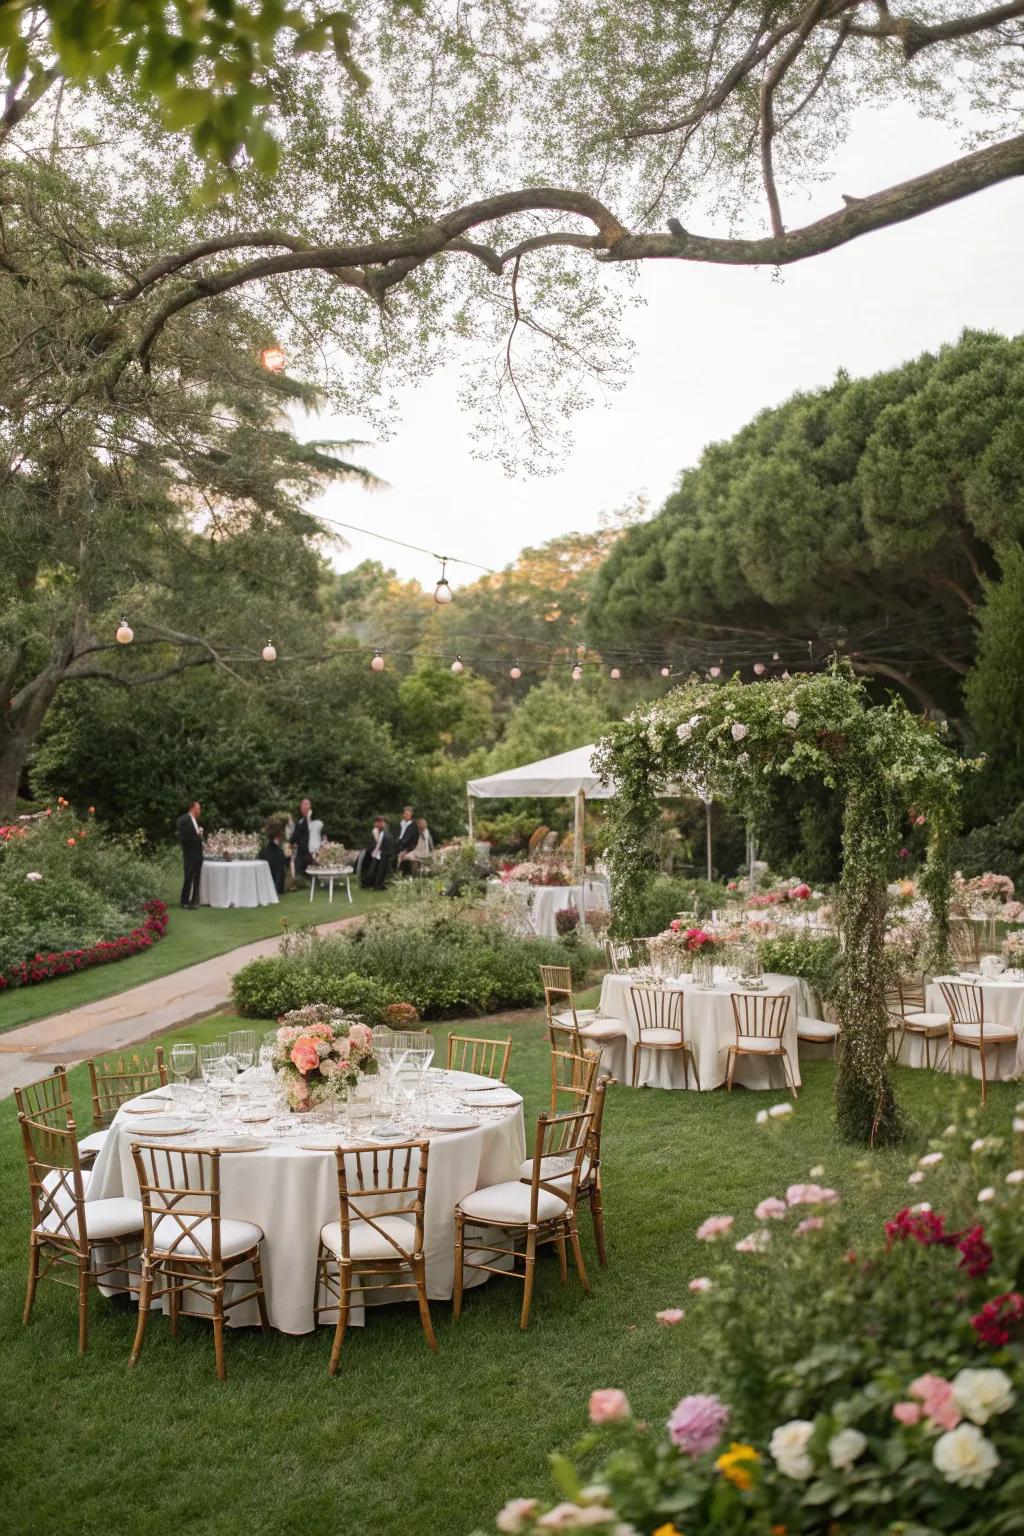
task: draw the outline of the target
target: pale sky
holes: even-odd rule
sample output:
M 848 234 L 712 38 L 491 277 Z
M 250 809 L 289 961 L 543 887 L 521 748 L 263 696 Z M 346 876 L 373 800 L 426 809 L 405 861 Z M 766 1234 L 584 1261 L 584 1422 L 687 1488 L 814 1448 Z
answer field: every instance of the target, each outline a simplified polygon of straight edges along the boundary
M 670 262 L 641 263 L 640 288 L 646 307 L 627 312 L 626 326 L 636 348 L 628 386 L 574 420 L 575 444 L 558 474 L 510 478 L 499 463 L 474 459 L 454 368 L 400 394 L 400 424 L 388 440 L 360 451 L 360 459 L 391 484 L 372 497 L 351 486 L 331 488 L 318 510 L 410 542 L 500 568 L 522 548 L 568 531 L 595 528 L 602 511 L 616 509 L 644 492 L 656 510 L 683 468 L 696 463 L 705 444 L 729 437 L 762 408 L 828 383 L 841 366 L 854 375 L 871 374 L 954 340 L 965 327 L 1016 334 L 1024 328 L 1021 252 L 1024 247 L 1024 186 L 1019 180 L 783 270 L 780 280 L 765 271 Z M 964 151 L 942 125 L 919 121 L 906 107 L 862 114 L 855 137 L 842 153 L 835 182 L 814 190 L 805 207 L 787 205 L 790 226 L 834 210 L 840 191 L 859 196 L 921 172 Z M 370 557 L 432 586 L 438 570 L 431 559 L 352 533 L 349 548 L 334 559 L 341 570 Z M 307 435 L 373 437 L 365 423 L 346 418 L 309 424 Z M 449 572 L 453 587 L 478 573 L 456 566 Z

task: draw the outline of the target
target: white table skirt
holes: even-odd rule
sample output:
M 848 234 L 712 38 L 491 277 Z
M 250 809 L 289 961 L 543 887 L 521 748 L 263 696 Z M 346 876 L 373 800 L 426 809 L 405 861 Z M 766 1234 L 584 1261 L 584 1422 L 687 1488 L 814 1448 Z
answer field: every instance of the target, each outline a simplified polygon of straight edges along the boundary
M 216 908 L 248 908 L 279 903 L 268 863 L 262 860 L 234 860 L 223 862 L 204 861 L 200 876 L 199 903 Z
M 982 989 L 984 1017 L 987 1022 L 1012 1027 L 1017 1035 L 1017 1042 L 986 1048 L 986 1076 L 991 1081 L 1011 1081 L 1024 1072 L 1024 982 L 993 979 L 985 979 L 975 984 Z M 900 1064 L 923 1068 L 927 1062 L 922 1037 L 907 1033 L 900 1056 Z M 946 1015 L 949 1011 L 941 990 L 941 982 L 955 982 L 963 979 L 956 976 L 936 977 L 926 988 L 926 1010 Z M 980 1052 L 958 1048 L 954 1053 L 951 1069 L 960 1073 L 969 1072 L 978 1079 L 981 1074 Z M 931 1050 L 933 1062 L 936 1058 L 936 1042 L 932 1041 Z M 941 1039 L 937 1042 L 941 1053 L 945 1048 L 945 1042 Z
M 688 978 L 683 982 L 663 984 L 669 989 L 682 990 L 684 1034 L 693 1051 L 701 1090 L 707 1091 L 725 1084 L 728 1060 L 728 1047 L 736 1042 L 736 1030 L 729 993 L 739 990 L 733 983 L 719 981 L 713 989 L 701 990 Z M 639 1034 L 630 988 L 638 983 L 634 977 L 609 972 L 603 980 L 599 1012 L 624 1022 L 628 1039 L 602 1054 L 602 1065 L 627 1084 L 631 1083 L 632 1047 Z M 686 1087 L 682 1052 L 647 1050 L 640 1053 L 637 1085 L 675 1089 Z M 740 1056 L 735 1063 L 734 1082 L 750 1089 L 783 1091 L 787 1087 L 781 1059 Z M 801 1001 L 800 983 L 794 978 L 770 974 L 764 978 L 769 993 L 789 995 L 790 1007 L 783 1038 L 794 1080 L 800 1086 L 797 1028 L 797 1016 Z M 692 1063 L 689 1072 L 690 1089 L 697 1089 Z
M 295 1142 L 274 1142 L 265 1150 L 221 1155 L 222 1215 L 256 1223 L 264 1233 L 261 1258 L 270 1326 L 291 1335 L 313 1330 L 313 1296 L 320 1229 L 340 1216 L 334 1150 L 305 1151 Z M 457 1202 L 480 1187 L 519 1178 L 519 1168 L 526 1155 L 522 1104 L 501 1118 L 485 1120 L 475 1129 L 454 1133 L 422 1134 L 430 1139 L 424 1238 L 428 1297 L 433 1300 L 451 1299 L 454 1277 L 454 1209 Z M 132 1139 L 143 1139 L 136 1116 L 120 1111 L 97 1159 L 87 1195 L 91 1199 L 125 1196 L 138 1198 L 139 1190 L 130 1148 Z M 258 1322 L 255 1302 L 248 1302 L 228 1314 L 232 1326 L 251 1326 Z M 312 1119 L 306 1140 L 316 1143 L 330 1138 L 333 1129 Z M 185 1137 L 167 1137 L 167 1144 L 203 1144 L 202 1131 Z M 489 1084 L 493 1080 L 464 1074 L 466 1086 Z M 466 1285 L 487 1279 L 484 1272 L 467 1272 Z M 355 1326 L 363 1321 L 362 1309 L 354 1306 L 350 1320 Z M 323 1320 L 333 1326 L 334 1314 Z
M 557 937 L 555 913 L 574 905 L 585 916 L 586 911 L 593 909 L 608 909 L 610 904 L 609 890 L 606 882 L 600 878 L 589 878 L 583 882 L 568 886 L 545 886 L 532 888 L 531 915 L 535 932 L 542 937 Z

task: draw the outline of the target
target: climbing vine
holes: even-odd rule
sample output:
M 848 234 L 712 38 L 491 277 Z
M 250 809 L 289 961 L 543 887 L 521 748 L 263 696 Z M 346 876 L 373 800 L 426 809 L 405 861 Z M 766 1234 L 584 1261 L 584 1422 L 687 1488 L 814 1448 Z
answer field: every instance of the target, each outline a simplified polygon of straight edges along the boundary
M 821 674 L 746 684 L 736 678 L 721 684 L 694 680 L 617 724 L 599 746 L 596 761 L 605 777 L 618 786 L 608 811 L 608 843 L 618 921 L 630 926 L 639 898 L 656 869 L 659 796 L 684 786 L 741 804 L 755 819 L 769 780 L 818 778 L 841 799 L 843 865 L 836 908 L 842 946 L 835 1004 L 841 1032 L 835 1090 L 837 1122 L 846 1138 L 875 1145 L 896 1141 L 903 1131 L 887 1065 L 886 960 L 884 949 L 887 871 L 896 837 L 910 807 L 930 824 L 928 857 L 922 884 L 932 906 L 931 959 L 939 966 L 948 948 L 949 838 L 955 828 L 961 775 L 970 767 L 946 745 L 938 728 L 897 701 L 872 706 L 860 681 L 843 665 Z

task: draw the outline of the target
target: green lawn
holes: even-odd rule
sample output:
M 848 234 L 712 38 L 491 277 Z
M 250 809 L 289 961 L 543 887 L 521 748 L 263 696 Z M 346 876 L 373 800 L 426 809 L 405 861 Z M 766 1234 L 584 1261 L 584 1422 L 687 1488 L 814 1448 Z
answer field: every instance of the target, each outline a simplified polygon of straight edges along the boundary
M 213 909 L 205 907 L 193 912 L 183 912 L 176 903 L 169 903 L 170 922 L 165 937 L 151 949 L 122 961 L 0 995 L 0 1033 L 26 1023 L 125 991 L 132 987 L 224 953 L 252 941 L 280 935 L 286 921 L 291 930 L 365 912 L 389 900 L 353 886 L 354 903 L 349 906 L 342 887 L 340 902 L 336 888 L 334 904 L 329 904 L 326 893 L 319 889 L 312 904 L 307 890 L 289 893 L 275 906 L 250 909 Z
M 693 1229 L 710 1212 L 736 1212 L 740 1232 L 756 1201 L 824 1164 L 829 1183 L 867 1188 L 847 1175 L 864 1153 L 837 1144 L 830 1123 L 831 1064 L 809 1066 L 795 1116 L 775 1134 L 755 1131 L 754 1112 L 775 1099 L 741 1092 L 700 1095 L 614 1088 L 609 1096 L 604 1157 L 610 1265 L 599 1271 L 586 1216 L 581 1224 L 594 1293 L 585 1300 L 574 1282 L 562 1291 L 554 1261 L 541 1263 L 529 1331 L 518 1331 L 519 1288 L 497 1279 L 468 1296 L 462 1321 L 454 1324 L 448 1304 L 432 1304 L 440 1353 L 429 1355 L 413 1308 L 388 1307 L 347 1336 L 337 1379 L 327 1378 L 330 1330 L 303 1338 L 245 1332 L 228 1334 L 228 1383 L 215 1381 L 211 1332 L 193 1321 L 173 1343 L 164 1319 L 154 1319 L 139 1367 L 128 1370 L 132 1317 L 93 1297 L 89 1354 L 77 1357 L 74 1294 L 42 1284 L 32 1327 L 21 1329 L 27 1197 L 12 1103 L 0 1105 L 0 1332 L 7 1373 L 0 1415 L 0 1471 L 5 1529 L 14 1535 L 45 1528 L 105 1536 L 116 1529 L 147 1536 L 190 1530 L 209 1536 L 295 1532 L 307 1536 L 454 1536 L 487 1526 L 506 1497 L 547 1489 L 547 1452 L 570 1445 L 583 1428 L 588 1395 L 595 1386 L 622 1385 L 641 1417 L 664 1417 L 683 1392 L 707 1386 L 687 1325 L 665 1333 L 653 1320 L 657 1308 L 687 1303 L 686 1282 L 710 1261 Z M 524 1093 L 531 1117 L 547 1104 L 547 1049 L 539 1017 L 521 1014 L 479 1021 L 473 1033 L 515 1035 L 510 1081 Z M 850 1194 L 857 1230 L 872 1229 L 907 1201 L 907 1153 L 875 1156 L 880 1182 L 874 1194 Z M 898 1072 L 900 1098 L 921 1127 L 947 1120 L 962 1088 L 950 1080 L 907 1070 Z M 991 1093 L 988 1122 L 1004 1131 L 1020 1086 L 1000 1085 Z M 202 1040 L 231 1027 L 224 1016 L 170 1036 Z M 81 1124 L 87 1126 L 86 1074 L 81 1068 L 70 1074 Z M 439 1048 L 449 1026 L 436 1025 Z

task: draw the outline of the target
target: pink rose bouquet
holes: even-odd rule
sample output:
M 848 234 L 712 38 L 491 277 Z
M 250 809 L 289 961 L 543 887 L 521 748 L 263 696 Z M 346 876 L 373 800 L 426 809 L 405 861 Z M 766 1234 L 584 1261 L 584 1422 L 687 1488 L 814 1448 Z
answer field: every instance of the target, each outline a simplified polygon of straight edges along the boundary
M 372 1032 L 367 1025 L 325 1005 L 311 1005 L 284 1015 L 280 1020 L 272 1066 L 283 1082 L 292 1109 L 308 1109 L 328 1099 L 343 1098 L 362 1076 L 375 1074 L 378 1069 Z

